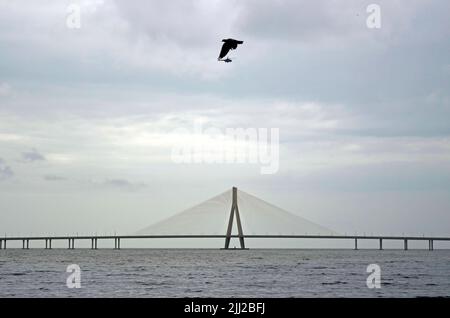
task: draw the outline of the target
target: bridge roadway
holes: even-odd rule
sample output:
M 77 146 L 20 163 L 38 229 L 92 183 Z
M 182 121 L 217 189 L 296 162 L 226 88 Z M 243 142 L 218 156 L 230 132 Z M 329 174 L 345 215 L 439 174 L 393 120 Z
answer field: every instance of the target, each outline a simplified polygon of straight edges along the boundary
M 256 239 L 319 239 L 354 240 L 354 249 L 358 250 L 358 240 L 377 240 L 379 243 L 379 249 L 383 250 L 383 241 L 387 240 L 391 240 L 403 241 L 404 250 L 408 250 L 408 241 L 428 241 L 428 250 L 434 250 L 434 241 L 450 241 L 450 237 L 414 236 L 381 236 L 377 235 L 373 236 L 359 235 L 240 235 L 152 235 L 130 235 L 76 236 L 41 236 L 19 237 L 0 237 L 0 249 L 6 249 L 8 241 L 22 241 L 22 249 L 30 249 L 30 241 L 45 241 L 45 249 L 51 249 L 53 241 L 67 240 L 69 249 L 75 249 L 75 241 L 86 240 L 91 240 L 91 249 L 97 249 L 98 240 L 114 240 L 114 249 L 120 249 L 121 240 L 134 239 L 222 239 L 233 238 Z

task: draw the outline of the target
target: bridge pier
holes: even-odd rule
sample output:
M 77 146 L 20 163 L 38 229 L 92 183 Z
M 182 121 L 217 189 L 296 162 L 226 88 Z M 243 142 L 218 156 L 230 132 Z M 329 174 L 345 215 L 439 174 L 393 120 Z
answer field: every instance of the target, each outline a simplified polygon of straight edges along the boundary
M 25 244 L 26 240 L 22 240 L 22 249 L 25 249 L 25 246 L 26 242 Z
M 434 250 L 434 241 L 433 240 L 429 240 L 429 250 L 432 251 Z
M 95 249 L 96 251 L 97 247 L 97 240 L 99 239 L 95 238 L 91 238 L 91 249 L 93 250 Z
M 405 251 L 408 250 L 408 240 L 406 239 L 404 239 L 404 249 Z
M 3 241 L 4 240 L 0 240 L 0 249 L 2 249 Z
M 29 249 L 29 239 L 27 239 L 26 245 L 26 249 Z
M 75 244 L 75 239 L 73 238 L 69 238 L 68 241 L 68 249 L 75 249 L 74 242 Z
M 383 242 L 381 238 L 379 240 L 379 250 L 383 250 Z
M 357 238 L 355 238 L 354 241 L 354 250 L 358 250 L 358 245 Z
M 52 249 L 52 239 L 48 238 L 49 239 L 45 239 L 45 249 Z
M 5 240 L 7 239 L 3 240 L 3 249 L 6 249 L 7 247 L 7 240 Z

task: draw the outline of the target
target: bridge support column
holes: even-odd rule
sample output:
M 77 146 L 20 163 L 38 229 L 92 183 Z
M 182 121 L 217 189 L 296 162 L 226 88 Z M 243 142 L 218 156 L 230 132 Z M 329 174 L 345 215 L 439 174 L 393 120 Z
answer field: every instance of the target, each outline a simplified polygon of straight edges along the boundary
M 22 249 L 25 249 L 25 241 L 27 240 L 22 240 Z
M 3 241 L 4 240 L 0 240 L 0 249 L 2 249 Z
M 404 239 L 404 250 L 408 250 L 408 240 L 406 239 Z
M 380 237 L 379 242 L 379 250 L 383 250 L 383 241 Z
M 75 243 L 75 239 L 73 238 L 69 238 L 68 241 L 68 249 L 73 249 L 75 248 L 74 243 Z
M 238 230 L 238 235 L 240 243 L 240 247 L 241 249 L 245 249 L 244 235 L 243 232 L 242 227 L 237 200 L 237 188 L 233 186 L 232 191 L 232 205 L 230 213 L 229 221 L 226 236 L 224 249 L 229 249 L 229 245 L 231 240 L 231 236 L 233 224 L 234 216 L 236 213 L 236 219 Z
M 29 249 L 29 240 L 27 239 L 26 245 L 26 249 Z
M 48 239 L 45 239 L 45 249 L 48 249 Z
M 6 238 L 3 242 L 3 249 L 6 249 L 7 247 L 7 242 Z
M 91 238 L 91 249 L 94 249 L 94 238 Z
M 120 238 L 115 238 L 115 245 L 114 249 L 116 249 L 120 250 Z
M 94 243 L 94 248 L 97 249 L 98 249 L 97 243 L 98 239 L 96 237 L 94 240 L 95 245 Z
M 434 245 L 433 247 L 434 243 L 433 245 L 434 241 L 433 240 L 429 240 L 429 250 L 432 251 L 434 250 Z
M 354 250 L 358 250 L 358 242 L 356 237 L 354 240 Z
M 52 249 L 52 239 L 49 239 L 49 249 Z

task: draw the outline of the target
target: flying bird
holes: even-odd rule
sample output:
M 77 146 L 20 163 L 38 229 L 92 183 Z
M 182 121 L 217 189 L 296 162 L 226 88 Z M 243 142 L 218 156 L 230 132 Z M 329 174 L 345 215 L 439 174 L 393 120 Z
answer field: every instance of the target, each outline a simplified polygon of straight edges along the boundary
M 245 42 L 241 41 L 229 38 L 230 39 L 223 39 L 222 42 L 224 42 L 219 56 L 218 61 L 223 61 L 227 63 L 231 62 L 233 61 L 229 58 L 228 58 L 224 60 L 223 59 L 229 52 L 231 50 L 235 50 L 238 46 L 239 45 L 244 43 Z

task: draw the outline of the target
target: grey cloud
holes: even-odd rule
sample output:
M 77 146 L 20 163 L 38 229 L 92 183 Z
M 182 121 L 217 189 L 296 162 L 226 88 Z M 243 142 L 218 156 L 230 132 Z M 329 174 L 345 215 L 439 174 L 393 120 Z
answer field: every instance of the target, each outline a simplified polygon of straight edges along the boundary
M 252 39 L 247 41 L 245 50 L 263 43 L 270 49 L 271 58 L 255 62 L 259 53 L 252 51 L 250 63 L 244 63 L 230 75 L 225 86 L 214 83 L 206 86 L 176 79 L 173 85 L 198 92 L 206 91 L 236 99 L 251 98 L 275 98 L 345 105 L 349 112 L 359 117 L 359 128 L 347 127 L 343 132 L 366 135 L 399 135 L 428 136 L 450 134 L 449 118 L 450 114 L 448 88 L 450 80 L 444 70 L 448 68 L 448 61 L 450 20 L 446 16 L 448 3 L 444 1 L 425 2 L 421 1 L 379 1 L 382 11 L 382 29 L 369 31 L 365 25 L 367 16 L 366 6 L 374 1 L 301 1 L 295 0 L 263 1 L 251 0 L 234 4 L 235 19 L 223 22 L 231 27 L 229 31 Z M 151 38 L 159 34 L 185 49 L 187 55 L 193 44 L 184 43 L 187 35 L 194 37 L 199 35 L 195 28 L 203 28 L 202 23 L 210 21 L 195 18 L 194 24 L 169 22 L 170 18 L 162 24 L 170 24 L 170 28 L 166 29 L 151 25 L 156 22 L 145 22 L 138 5 L 121 2 L 118 7 L 130 24 Z M 201 17 L 202 5 L 184 4 L 184 19 Z M 160 12 L 171 8 L 151 2 L 146 5 Z M 321 46 L 322 39 L 332 45 Z M 213 13 L 218 8 L 211 4 Z M 202 41 L 190 39 L 199 45 Z
M 12 170 L 1 157 L 0 160 L 0 181 L 3 180 L 10 178 L 14 176 L 14 174 Z
M 23 161 L 27 162 L 44 161 L 45 161 L 45 157 L 41 154 L 35 149 L 30 150 L 32 151 L 22 153 L 22 157 Z
M 374 2 L 370 0 L 355 0 L 341 1 L 319 0 L 314 1 L 304 0 L 285 0 L 273 1 L 247 0 L 242 10 L 236 26 L 244 33 L 255 36 L 261 39 L 290 40 L 295 40 L 303 42 L 315 42 L 325 39 L 330 40 L 337 39 L 342 40 L 346 38 L 352 39 L 356 35 L 368 38 L 372 37 L 373 33 L 367 31 L 366 20 L 368 16 L 367 7 Z M 381 6 L 383 27 L 378 31 L 377 36 L 382 35 L 396 36 L 410 27 L 414 27 L 413 22 L 416 18 L 417 12 L 427 6 L 423 1 L 413 0 L 407 2 L 400 0 L 380 0 L 375 3 Z
M 114 82 L 114 91 L 139 87 L 142 91 L 151 89 L 157 92 L 224 95 L 231 98 L 296 98 L 344 103 L 357 108 L 361 102 L 407 98 L 412 94 L 427 96 L 435 86 L 448 87 L 448 77 L 441 72 L 448 64 L 448 41 L 450 22 L 446 15 L 449 3 L 445 0 L 429 2 L 419 1 L 379 1 L 383 11 L 383 25 L 381 30 L 369 31 L 365 25 L 367 0 L 331 1 L 322 0 L 316 1 L 285 0 L 275 1 L 192 1 L 180 0 L 167 2 L 153 1 L 116 1 L 112 11 L 103 7 L 97 8 L 100 24 L 91 25 L 90 37 L 80 37 L 79 47 L 85 47 L 86 58 L 57 50 L 71 46 L 64 41 L 75 40 L 67 36 L 67 31 L 55 34 L 59 41 L 51 37 L 52 46 L 44 45 L 38 40 L 22 39 L 24 43 L 34 43 L 36 47 L 29 48 L 42 53 L 31 58 L 26 55 L 26 61 L 17 60 L 18 53 L 9 48 L 4 57 L 5 72 L 15 77 L 20 70 L 32 68 L 41 77 L 64 85 L 67 71 L 71 73 L 71 79 L 77 83 Z M 250 39 L 239 53 L 240 57 L 246 55 L 243 64 L 238 60 L 227 68 L 234 70 L 228 73 L 214 61 L 218 50 L 218 39 L 229 34 Z M 183 68 L 184 64 L 190 64 L 184 71 L 212 74 L 225 72 L 228 81 L 205 82 L 194 76 L 173 76 L 166 70 Z M 146 67 L 128 67 L 129 63 L 146 64 L 156 63 L 160 72 L 149 72 Z M 71 100 L 54 106 L 75 109 L 92 107 L 88 100 L 84 106 L 72 105 Z M 11 18 L 11 23 L 4 25 L 3 32 L 21 32 L 15 29 L 20 22 Z M 98 30 L 108 31 L 111 25 L 116 25 L 120 30 L 110 37 L 103 36 Z M 266 45 L 270 55 L 261 57 L 259 46 Z M 316 40 L 330 40 L 331 45 L 324 48 Z M 29 67 L 13 68 L 9 65 L 30 63 Z M 93 112 L 107 108 L 93 105 Z M 47 35 L 47 28 L 35 33 Z M 80 96 L 79 90 L 66 93 Z M 4 15 L 8 17 L 15 14 L 6 10 Z M 54 54 L 62 64 L 55 64 Z M 88 65 L 84 64 L 85 60 L 93 61 Z M 99 99 L 112 96 L 107 93 Z M 56 18 L 49 13 L 52 22 Z M 47 14 L 44 9 L 39 16 Z M 22 18 L 20 25 L 28 20 Z M 127 98 L 126 103 L 136 99 Z
M 146 187 L 148 186 L 144 183 L 134 183 L 129 181 L 125 179 L 109 179 L 105 181 L 104 181 L 103 185 L 120 189 L 129 190 L 138 190 Z
M 60 176 L 56 175 L 45 175 L 43 178 L 44 180 L 49 181 L 64 181 L 69 180 L 65 177 Z
M 185 50 L 190 48 L 203 47 L 212 41 L 216 41 L 218 36 L 225 36 L 234 20 L 237 15 L 240 5 L 238 1 L 221 1 L 217 2 L 205 1 L 194 1 L 178 0 L 168 1 L 150 0 L 141 2 L 125 1 L 115 1 L 119 13 L 125 20 L 134 32 L 138 34 L 145 34 L 147 39 L 151 41 L 166 41 L 175 43 Z
M 11 88 L 10 84 L 9 84 L 5 82 L 0 82 L 0 97 L 6 97 L 10 96 L 12 92 L 12 88 Z
M 406 192 L 411 191 L 443 191 L 448 192 L 450 189 L 450 170 L 447 164 L 438 163 L 432 164 L 423 163 L 405 162 L 402 163 L 396 162 L 381 163 L 342 166 L 338 168 L 328 168 L 320 171 L 312 172 L 307 175 L 297 176 L 285 173 L 270 177 L 261 183 L 272 187 L 275 183 L 277 189 L 295 189 L 300 192 L 351 192 L 355 193 L 359 192 L 400 191 Z
M 239 29 L 242 29 L 245 34 L 252 35 L 264 40 L 271 39 L 282 40 L 295 38 L 306 41 L 315 40 L 325 36 L 329 37 L 339 35 L 343 36 L 351 31 L 360 30 L 357 26 L 363 20 L 363 16 L 357 16 L 362 14 L 365 8 L 361 1 L 357 4 L 353 1 L 335 2 L 324 0 L 313 1 L 284 0 L 280 1 L 247 1 L 239 20 L 237 22 Z
M 319 0 L 314 1 L 304 0 L 280 0 L 276 1 L 264 0 L 230 1 L 196 1 L 176 0 L 168 2 L 163 2 L 156 0 L 151 0 L 143 2 L 115 1 L 120 16 L 125 20 L 133 31 L 138 34 L 145 34 L 148 40 L 163 39 L 178 45 L 186 50 L 196 47 L 204 47 L 221 36 L 232 34 L 251 38 L 255 41 L 286 41 L 315 42 L 325 39 L 353 39 L 353 35 L 361 35 L 367 38 L 373 37 L 373 33 L 367 32 L 366 21 L 368 14 L 365 8 L 374 2 L 370 0 L 355 0 L 341 1 Z M 380 33 L 386 36 L 397 37 L 414 26 L 419 10 L 429 10 L 440 6 L 439 0 L 437 5 L 425 3 L 419 0 L 409 0 L 407 6 L 403 0 L 381 0 L 376 2 L 382 7 L 383 27 L 378 31 L 378 39 Z

